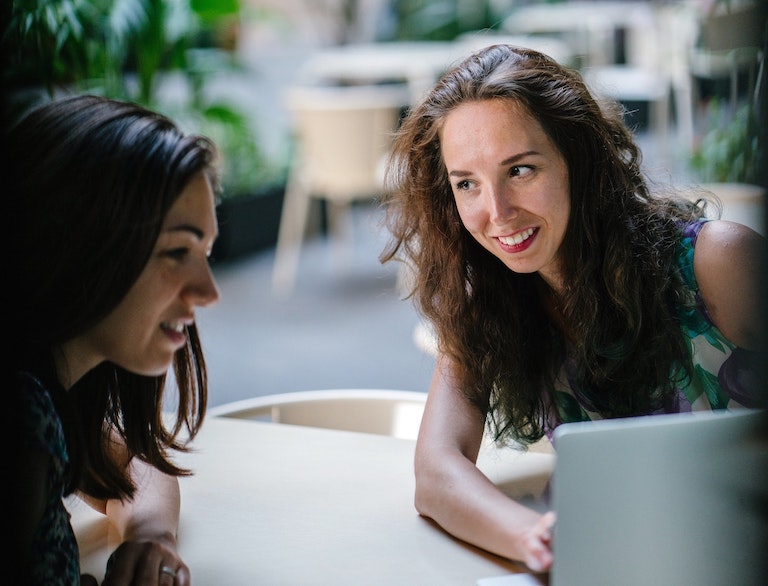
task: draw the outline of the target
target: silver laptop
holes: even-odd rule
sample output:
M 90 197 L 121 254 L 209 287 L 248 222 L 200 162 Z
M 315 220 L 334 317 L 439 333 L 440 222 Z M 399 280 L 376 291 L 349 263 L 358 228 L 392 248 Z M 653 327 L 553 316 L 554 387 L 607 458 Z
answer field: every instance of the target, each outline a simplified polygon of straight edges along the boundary
M 751 410 L 665 415 L 560 425 L 555 434 L 557 459 L 552 480 L 552 508 L 558 513 L 553 545 L 556 558 L 549 576 L 515 575 L 487 578 L 477 582 L 483 586 L 546 584 L 550 586 L 762 586 L 768 583 L 768 412 Z

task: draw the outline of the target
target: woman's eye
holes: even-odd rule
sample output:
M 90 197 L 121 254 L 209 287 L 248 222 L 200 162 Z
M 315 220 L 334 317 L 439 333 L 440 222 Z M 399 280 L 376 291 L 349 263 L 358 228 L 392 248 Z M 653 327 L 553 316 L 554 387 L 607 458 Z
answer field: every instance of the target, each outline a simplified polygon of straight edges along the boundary
M 455 189 L 459 191 L 468 190 L 470 187 L 470 182 L 466 180 L 464 180 L 459 182 L 455 184 Z
M 180 261 L 185 259 L 189 253 L 189 248 L 176 248 L 166 251 L 165 255 L 176 260 Z
M 523 177 L 529 174 L 533 171 L 533 167 L 526 165 L 522 165 L 520 166 L 515 166 L 511 167 L 510 172 L 510 176 L 517 177 Z

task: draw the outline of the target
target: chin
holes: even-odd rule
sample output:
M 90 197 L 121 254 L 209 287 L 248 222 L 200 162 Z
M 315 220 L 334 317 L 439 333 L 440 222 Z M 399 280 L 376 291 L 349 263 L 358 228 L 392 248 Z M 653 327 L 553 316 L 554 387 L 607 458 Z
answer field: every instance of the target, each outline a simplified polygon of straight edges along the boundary
M 126 367 L 126 369 L 131 371 L 138 375 L 150 377 L 156 377 L 166 375 L 171 367 L 172 363 L 172 359 L 170 359 L 161 363 L 146 364 L 138 368 L 134 368 Z

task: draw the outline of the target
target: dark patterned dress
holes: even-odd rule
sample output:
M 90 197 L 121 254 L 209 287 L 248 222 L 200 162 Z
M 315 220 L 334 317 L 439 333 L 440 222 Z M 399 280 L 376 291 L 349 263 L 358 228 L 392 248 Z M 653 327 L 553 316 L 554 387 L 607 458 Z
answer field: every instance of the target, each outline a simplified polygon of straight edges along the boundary
M 753 358 L 749 352 L 737 347 L 724 337 L 712 321 L 702 300 L 694 273 L 693 262 L 695 246 L 698 235 L 706 220 L 700 220 L 683 226 L 676 261 L 691 299 L 695 301 L 692 309 L 681 310 L 678 316 L 682 328 L 688 340 L 694 372 L 687 385 L 678 388 L 675 399 L 660 412 L 675 413 L 703 410 L 728 409 L 757 406 L 759 385 L 755 384 L 755 370 L 750 362 Z M 556 383 L 555 400 L 558 409 L 548 424 L 548 434 L 551 439 L 554 428 L 561 423 L 601 419 L 601 415 L 590 408 L 588 399 L 579 391 L 575 382 L 575 363 L 566 360 Z
M 27 372 L 19 373 L 18 383 L 23 405 L 22 426 L 25 445 L 28 449 L 41 451 L 50 457 L 47 480 L 48 497 L 40 523 L 33 537 L 33 549 L 29 567 L 24 569 L 26 578 L 24 583 L 37 586 L 80 586 L 79 552 L 77 543 L 70 521 L 70 516 L 63 502 L 63 494 L 69 458 L 61 422 L 48 390 L 40 380 Z

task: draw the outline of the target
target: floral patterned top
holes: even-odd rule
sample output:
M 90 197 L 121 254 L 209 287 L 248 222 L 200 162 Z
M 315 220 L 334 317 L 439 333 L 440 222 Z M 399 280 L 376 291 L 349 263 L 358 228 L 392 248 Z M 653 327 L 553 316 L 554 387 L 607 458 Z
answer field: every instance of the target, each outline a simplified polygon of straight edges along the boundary
M 752 372 L 749 363 L 749 353 L 729 342 L 713 323 L 703 303 L 694 274 L 693 263 L 695 245 L 699 232 L 707 220 L 700 220 L 683 226 L 677 253 L 677 264 L 686 285 L 696 303 L 693 309 L 682 310 L 678 316 L 689 343 L 693 366 L 693 373 L 687 385 L 679 388 L 675 399 L 659 412 L 676 413 L 700 410 L 726 409 L 754 406 L 756 386 L 750 384 Z M 548 426 L 548 434 L 551 439 L 554 428 L 561 423 L 593 420 L 602 418 L 600 414 L 591 410 L 587 401 L 575 390 L 575 363 L 571 360 L 566 360 L 557 382 L 554 394 L 558 412 Z
M 80 586 L 79 550 L 70 521 L 70 516 L 63 502 L 65 481 L 69 460 L 62 424 L 48 390 L 39 379 L 27 372 L 21 372 L 17 380 L 24 407 L 22 419 L 23 440 L 26 448 L 43 452 L 50 457 L 47 482 L 48 496 L 40 523 L 34 534 L 30 563 L 24 570 L 25 579 L 24 584 L 39 586 Z

